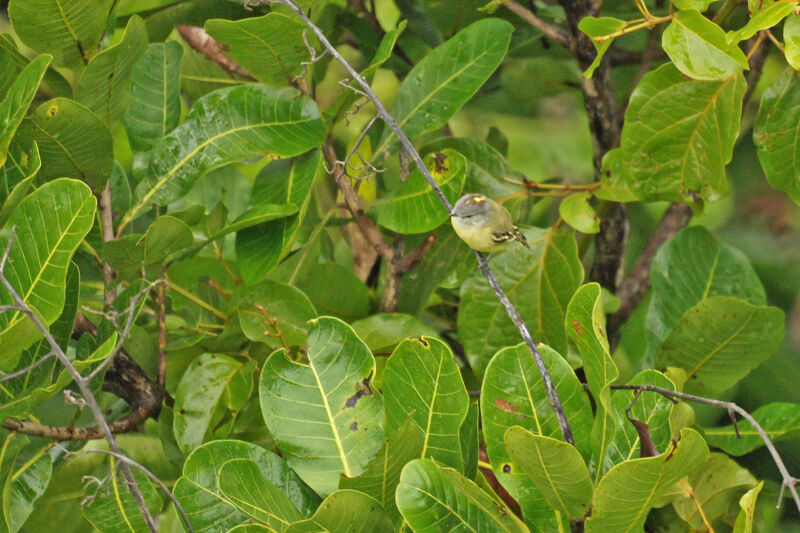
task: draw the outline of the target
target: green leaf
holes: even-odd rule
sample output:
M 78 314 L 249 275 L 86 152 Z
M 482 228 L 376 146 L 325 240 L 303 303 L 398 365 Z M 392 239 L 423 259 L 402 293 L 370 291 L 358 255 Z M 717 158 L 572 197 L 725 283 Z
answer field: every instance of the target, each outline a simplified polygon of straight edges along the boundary
M 736 44 L 730 44 L 726 39 L 725 33 L 718 25 L 706 18 L 696 9 L 685 9 L 677 12 L 662 36 L 662 46 L 676 67 L 685 75 L 698 80 L 722 80 L 733 76 L 749 68 L 746 57 Z
M 744 77 L 738 74 L 719 81 L 698 81 L 686 78 L 672 65 L 666 64 L 644 76 L 632 95 L 626 112 L 620 147 L 609 152 L 603 160 L 603 187 L 594 192 L 598 197 L 622 201 L 643 200 L 647 201 L 664 200 L 694 203 L 699 199 L 714 200 L 729 193 L 725 167 L 732 157 L 734 144 L 738 134 L 741 114 L 741 103 L 746 87 Z
M 789 64 L 795 70 L 800 70 L 800 16 L 795 15 L 789 17 L 784 24 L 783 31 L 785 54 L 786 59 Z
M 378 224 L 393 231 L 406 234 L 423 233 L 433 230 L 447 220 L 450 215 L 437 195 L 419 171 L 415 170 L 398 188 L 383 198 L 373 203 L 372 209 L 376 212 Z M 447 149 L 439 153 L 427 155 L 426 166 L 450 202 L 454 203 L 461 195 L 466 174 L 466 159 L 460 153 Z
M 59 179 L 42 186 L 20 203 L 9 220 L 9 224 L 16 229 L 5 272 L 10 283 L 25 303 L 33 309 L 45 324 L 51 324 L 58 318 L 64 305 L 66 274 L 72 255 L 93 224 L 96 202 L 87 185 L 75 180 Z M 24 314 L 18 311 L 11 311 L 0 316 L 0 368 L 6 369 L 14 367 L 21 351 L 26 348 L 41 334 Z M 0 304 L 9 305 L 13 303 L 9 292 L 3 287 L 0 291 Z
M 243 513 L 279 532 L 284 531 L 290 524 L 303 518 L 286 495 L 266 478 L 255 461 L 243 458 L 227 460 L 219 470 L 219 486 L 223 496 L 231 502 Z
M 24 375 L 4 382 L 0 388 L 0 420 L 4 420 L 8 417 L 25 418 L 47 400 L 56 394 L 71 382 L 72 378 L 66 370 L 54 375 L 60 364 L 54 356 L 50 362 L 41 364 Z M 80 273 L 76 264 L 71 262 L 68 268 L 65 283 L 65 302 L 60 315 L 50 326 L 49 331 L 60 346 L 67 346 L 70 340 L 78 308 L 78 301 L 80 289 Z M 41 339 L 23 352 L 15 368 L 9 370 L 16 371 L 29 366 L 50 352 L 51 348 L 46 339 Z
M 580 30 L 591 38 L 597 53 L 595 58 L 591 65 L 583 72 L 584 77 L 591 78 L 594 72 L 601 63 L 604 55 L 614 40 L 613 38 L 598 42 L 594 38 L 612 34 L 626 27 L 628 23 L 626 21 L 611 17 L 600 17 L 600 18 L 589 16 L 581 19 L 578 26 Z
M 354 490 L 338 490 L 330 495 L 325 499 L 311 518 L 301 522 L 297 522 L 286 529 L 284 533 L 390 533 L 394 531 L 391 520 L 375 499 L 365 494 Z
M 220 440 L 207 443 L 198 447 L 187 457 L 183 467 L 183 474 L 176 483 L 173 492 L 186 512 L 195 531 L 226 531 L 249 518 L 234 506 L 232 502 L 222 494 L 219 483 L 220 472 L 224 464 L 233 459 L 246 459 L 254 462 L 268 482 L 277 487 L 287 496 L 304 517 L 310 517 L 319 504 L 320 498 L 304 484 L 279 456 L 256 445 L 244 441 Z
M 127 484 L 121 472 L 115 467 L 116 459 L 109 456 L 109 465 L 110 473 L 108 483 L 110 487 L 97 487 L 92 484 L 87 484 L 85 490 L 88 503 L 82 506 L 83 516 L 101 533 L 120 533 L 138 531 L 147 531 L 148 528 L 133 496 L 128 489 Z M 135 480 L 141 491 L 148 508 L 153 513 L 160 509 L 162 502 L 157 490 L 151 479 L 134 467 L 132 471 Z
M 297 98 L 297 91 L 289 89 L 277 90 L 254 84 L 218 90 L 208 94 L 195 102 L 183 123 L 160 141 L 154 150 L 153 158 L 143 171 L 136 191 L 138 200 L 122 221 L 122 227 L 138 216 L 141 210 L 153 204 L 164 205 L 184 196 L 200 176 L 218 167 L 254 156 L 290 157 L 301 154 L 322 143 L 326 132 L 315 103 L 307 97 Z
M 121 41 L 101 52 L 92 59 L 83 71 L 75 87 L 75 99 L 93 111 L 110 127 L 123 115 L 128 107 L 130 90 L 130 80 L 135 64 L 147 47 L 147 31 L 141 17 L 133 16 L 129 20 Z
M 533 481 L 549 505 L 573 520 L 582 518 L 590 508 L 593 488 L 588 469 L 577 449 L 564 441 L 540 435 L 535 435 L 521 427 L 515 426 L 506 430 L 504 439 L 506 447 L 511 458 Z
M 751 473 L 724 454 L 718 453 L 711 453 L 707 461 L 701 466 L 690 473 L 684 481 L 693 494 L 685 493 L 672 502 L 673 507 L 678 515 L 693 529 L 701 531 L 706 523 L 714 521 L 727 514 L 735 498 L 743 491 L 742 487 L 749 488 L 756 484 L 756 480 Z M 704 516 L 699 516 L 698 507 L 702 508 Z
M 646 326 L 648 334 L 648 351 L 651 355 L 667 337 L 687 311 L 702 300 L 714 296 L 735 296 L 757 306 L 766 305 L 766 298 L 762 284 L 745 255 L 737 249 L 716 240 L 707 229 L 699 226 L 684 229 L 659 249 L 653 261 L 650 274 L 652 295 L 646 318 Z
M 748 491 L 740 498 L 739 503 L 741 510 L 737 517 L 734 527 L 733 533 L 752 533 L 754 524 L 755 506 L 758 495 L 764 485 L 764 481 L 762 481 Z
M 619 422 L 613 440 L 608 447 L 604 462 L 607 467 L 640 457 L 641 444 L 639 432 L 628 418 L 647 424 L 649 436 L 652 444 L 657 450 L 663 450 L 668 447 L 672 434 L 670 425 L 673 403 L 667 398 L 659 394 L 648 392 L 636 395 L 636 391 L 617 390 L 612 394 L 611 403 L 615 419 Z M 675 384 L 660 372 L 652 369 L 648 369 L 639 373 L 626 383 L 630 385 L 652 385 L 669 390 L 675 390 Z
M 266 166 L 260 173 L 253 185 L 249 205 L 254 209 L 266 204 L 293 204 L 298 207 L 296 216 L 291 216 L 239 231 L 236 237 L 236 253 L 243 278 L 250 283 L 262 278 L 284 257 L 290 252 L 301 223 L 305 218 L 312 195 L 310 191 L 314 183 L 316 173 L 320 166 L 321 156 L 319 149 L 308 153 L 292 159 L 275 161 Z
M 206 32 L 225 46 L 225 54 L 229 56 L 259 81 L 278 87 L 290 85 L 293 79 L 304 71 L 303 62 L 309 60 L 308 49 L 302 45 L 305 25 L 288 16 L 277 13 L 270 13 L 262 17 L 251 18 L 235 21 L 216 19 L 206 21 L 205 28 Z M 312 46 L 319 46 L 314 39 Z
M 41 155 L 42 167 L 39 173 L 39 180 L 49 180 L 60 177 L 70 177 L 84 180 L 97 191 L 101 191 L 106 185 L 114 165 L 112 139 L 106 125 L 91 111 L 81 104 L 67 98 L 55 98 L 40 105 L 32 115 L 23 121 L 14 140 L 27 148 L 36 141 Z
M 514 426 L 520 426 L 537 435 L 561 439 L 560 427 L 550 404 L 539 372 L 526 345 L 520 344 L 502 349 L 493 357 L 486 370 L 481 390 L 480 407 L 486 451 L 494 472 L 500 482 L 521 505 L 524 518 L 529 525 L 535 524 L 544 531 L 556 526 L 553 511 L 531 479 L 510 456 L 504 442 L 505 431 Z M 578 449 L 588 456 L 592 411 L 588 398 L 570 365 L 556 352 L 547 346 L 540 344 L 539 350 L 548 369 L 574 435 Z
M 504 532 L 527 532 L 528 528 L 503 504 L 494 499 L 472 482 L 453 469 L 441 467 L 430 459 L 418 459 L 410 462 L 404 467 L 396 494 L 397 505 L 405 519 L 415 533 L 437 533 L 443 531 L 458 531 L 462 530 Z
M 283 350 L 275 351 L 264 364 L 259 385 L 261 407 L 266 424 L 288 464 L 313 488 L 320 494 L 329 494 L 337 488 L 340 473 L 352 478 L 362 473 L 382 443 L 383 431 L 381 420 L 383 413 L 383 402 L 379 393 L 370 387 L 375 368 L 374 357 L 346 323 L 334 318 L 322 317 L 311 322 L 308 340 L 308 364 L 295 363 Z
M 185 455 L 193 449 L 203 443 L 205 435 L 209 430 L 212 415 L 221 399 L 226 388 L 243 364 L 227 355 L 206 353 L 194 359 L 181 378 L 175 394 L 175 415 L 173 429 L 176 440 Z
M 716 0 L 676 0 L 671 4 L 680 10 L 688 10 L 686 9 L 696 10 L 700 12 L 705 12 L 708 8 Z
M 28 64 L 16 78 L 8 89 L 3 100 L 0 104 L 0 155 L 0 168 L 5 164 L 11 141 L 24 117 L 37 91 L 38 87 L 53 56 L 45 54 L 37 57 Z
M 419 430 L 413 420 L 409 418 L 401 426 L 391 433 L 386 441 L 362 474 L 355 478 L 341 477 L 338 488 L 357 490 L 370 496 L 379 502 L 384 508 L 394 524 L 399 527 L 403 519 L 397 507 L 395 500 L 395 491 L 400 481 L 401 471 L 405 464 L 414 459 L 420 458 L 423 450 L 424 440 L 423 434 Z
M 685 387 L 686 392 L 706 395 L 726 390 L 771 356 L 779 347 L 783 339 L 785 327 L 785 315 L 779 308 L 755 306 L 741 299 L 724 296 L 715 296 L 701 301 L 686 312 L 663 343 L 656 356 L 656 365 L 660 367 L 674 366 L 686 369 L 687 379 Z
M 438 463 L 463 472 L 464 466 L 461 452 L 459 431 L 465 419 L 469 405 L 469 397 L 452 352 L 448 346 L 441 341 L 431 337 L 423 337 L 419 339 L 408 339 L 399 344 L 387 361 L 382 380 L 385 409 L 385 432 L 394 432 L 409 416 L 424 437 L 421 457 L 434 459 Z
M 459 436 L 464 466 L 464 475 L 469 479 L 474 480 L 478 472 L 478 464 L 480 456 L 479 401 L 477 400 L 470 400 L 467 414 L 462 424 L 459 432 Z
M 362 281 L 349 269 L 336 263 L 322 263 L 313 265 L 302 279 L 295 281 L 295 285 L 307 295 L 320 315 L 333 315 L 347 321 L 352 321 L 367 316 L 369 309 L 369 291 Z
M 85 65 L 97 53 L 98 45 L 105 30 L 109 8 L 109 2 L 105 0 L 86 3 L 80 0 L 12 0 L 8 7 L 8 14 L 16 34 L 23 43 L 39 52 L 52 54 L 56 65 L 72 68 Z
M 15 72 L 19 74 L 31 61 L 28 57 L 19 51 L 15 38 L 9 33 L 0 33 L 0 66 L 4 67 L 4 72 Z M 72 94 L 72 88 L 69 82 L 51 65 L 45 72 L 42 83 L 42 88 L 51 91 L 56 96 L 68 96 Z M 0 81 L 0 94 L 6 94 L 14 80 L 13 76 L 9 75 Z
M 47 452 L 49 448 L 41 448 L 34 456 L 29 458 L 23 463 L 17 457 L 18 468 L 11 474 L 10 479 L 6 482 L 3 497 L 3 514 L 6 524 L 3 524 L 3 517 L 0 515 L 0 527 L 6 525 L 11 533 L 17 533 L 22 527 L 34 510 L 34 505 L 48 487 L 51 479 L 53 466 L 51 457 Z
M 758 408 L 752 415 L 762 427 L 773 442 L 797 439 L 800 435 L 800 405 L 789 403 L 771 403 Z M 730 455 L 740 456 L 762 447 L 765 443 L 748 420 L 741 420 L 737 422 L 738 434 L 733 425 L 705 429 L 704 436 L 710 446 L 720 448 Z
M 172 41 L 164 43 L 149 43 L 144 53 L 136 62 L 130 74 L 130 104 L 125 112 L 124 121 L 128 136 L 134 149 L 143 150 L 153 148 L 159 140 L 175 128 L 179 122 L 181 106 L 180 99 L 180 66 L 183 50 L 178 43 Z
M 191 228 L 182 221 L 172 216 L 166 215 L 157 218 L 149 227 L 140 242 L 144 247 L 144 263 L 150 265 L 160 263 L 173 252 L 177 252 L 192 245 L 194 238 Z
M 571 194 L 561 201 L 559 208 L 559 215 L 569 224 L 578 231 L 588 234 L 594 234 L 600 232 L 600 221 L 595 212 L 594 208 L 589 202 L 592 196 L 591 192 L 579 192 Z
M 625 533 L 641 531 L 648 513 L 658 498 L 682 478 L 705 461 L 708 456 L 708 449 L 700 434 L 688 428 L 681 431 L 680 438 L 659 456 L 631 460 L 615 466 L 604 476 L 596 487 L 592 507 L 592 515 L 585 523 L 587 533 Z
M 566 330 L 570 339 L 576 346 L 583 362 L 583 369 L 586 376 L 587 384 L 597 406 L 597 412 L 592 430 L 592 449 L 595 460 L 589 463 L 594 465 L 596 483 L 610 466 L 605 460 L 613 441 L 617 425 L 611 400 L 610 385 L 619 377 L 619 371 L 611 357 L 605 329 L 605 312 L 603 308 L 601 286 L 596 283 L 589 283 L 577 290 L 569 303 L 566 314 Z
M 410 139 L 441 127 L 471 98 L 496 69 L 506 54 L 513 28 L 508 22 L 499 19 L 487 18 L 473 23 L 433 50 L 414 66 L 400 86 L 391 111 L 399 126 Z M 396 145 L 393 134 L 386 128 L 382 138 L 373 152 L 377 158 L 386 150 L 393 150 Z
M 367 346 L 373 354 L 383 353 L 388 354 L 401 342 L 412 337 L 420 337 L 424 335 L 430 337 L 437 336 L 436 331 L 421 322 L 416 318 L 410 315 L 395 313 L 377 313 L 352 323 L 351 326 L 357 335 Z
M 244 286 L 234 296 L 234 302 L 238 309 L 239 320 L 243 332 L 251 341 L 264 343 L 274 349 L 281 347 L 281 338 L 290 346 L 304 346 L 307 334 L 307 322 L 317 316 L 314 307 L 306 295 L 293 286 L 266 280 L 254 285 Z
M 0 198 L 4 199 L 0 208 L 0 226 L 4 226 L 16 207 L 27 195 L 41 166 L 41 161 L 37 144 L 33 141 L 29 153 L 21 149 L 19 145 L 14 143 L 10 146 L 5 166 L 0 171 Z
M 774 27 L 794 11 L 797 6 L 796 2 L 779 1 L 772 4 L 761 9 L 752 16 L 745 26 L 737 30 L 727 32 L 726 38 L 728 43 L 736 43 L 748 39 L 760 31 Z
M 800 204 L 800 181 L 796 178 L 800 172 L 800 141 L 798 135 L 800 128 L 800 80 L 795 70 L 788 68 L 764 92 L 758 116 L 753 129 L 753 138 L 758 151 L 758 157 L 767 179 L 771 186 L 786 193 L 796 204 Z
M 525 231 L 531 249 L 517 245 L 492 259 L 492 268 L 495 276 L 526 323 L 534 339 L 545 343 L 562 353 L 566 352 L 566 336 L 563 326 L 563 318 L 567 304 L 584 277 L 572 231 L 534 229 Z M 477 375 L 481 376 L 491 355 L 501 348 L 519 343 L 519 333 L 481 273 L 476 270 L 461 287 L 461 300 L 458 316 L 458 330 L 471 366 Z

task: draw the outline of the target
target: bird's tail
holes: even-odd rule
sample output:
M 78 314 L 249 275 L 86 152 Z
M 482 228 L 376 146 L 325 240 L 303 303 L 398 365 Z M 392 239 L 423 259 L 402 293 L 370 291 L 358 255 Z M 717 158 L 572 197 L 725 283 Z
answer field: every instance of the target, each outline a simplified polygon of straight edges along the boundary
M 530 247 L 525 236 L 524 235 L 515 225 L 514 228 L 514 238 L 517 240 L 527 248 L 530 249 Z

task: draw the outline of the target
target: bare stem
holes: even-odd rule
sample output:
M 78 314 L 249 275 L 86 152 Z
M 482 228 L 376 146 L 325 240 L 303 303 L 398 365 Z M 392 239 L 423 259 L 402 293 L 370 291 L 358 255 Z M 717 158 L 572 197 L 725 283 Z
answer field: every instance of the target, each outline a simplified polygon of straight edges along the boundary
M 394 118 L 389 112 L 364 78 L 348 63 L 328 40 L 320 28 L 314 24 L 292 0 L 273 0 L 287 6 L 315 33 L 322 44 L 337 61 L 343 66 L 350 76 L 362 89 L 358 92 L 364 95 L 375 105 L 378 114 L 395 135 L 402 146 L 408 153 L 418 169 L 436 194 L 448 212 L 452 211 L 452 205 L 434 179 L 424 163 L 421 156 Z M 538 368 L 546 388 L 548 398 L 558 420 L 564 440 L 574 445 L 574 439 L 561 402 L 545 364 L 529 333 L 525 324 L 494 276 L 485 258 L 476 252 L 476 257 L 482 272 L 525 341 Z

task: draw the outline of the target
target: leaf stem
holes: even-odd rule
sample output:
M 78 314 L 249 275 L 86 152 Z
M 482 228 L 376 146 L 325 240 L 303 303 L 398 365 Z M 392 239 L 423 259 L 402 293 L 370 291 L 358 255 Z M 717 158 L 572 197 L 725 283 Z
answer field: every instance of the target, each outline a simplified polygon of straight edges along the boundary
M 593 40 L 599 43 L 645 28 L 651 28 L 655 25 L 670 21 L 675 17 L 671 14 L 660 17 L 645 18 L 644 21 L 631 25 L 610 34 L 594 37 Z

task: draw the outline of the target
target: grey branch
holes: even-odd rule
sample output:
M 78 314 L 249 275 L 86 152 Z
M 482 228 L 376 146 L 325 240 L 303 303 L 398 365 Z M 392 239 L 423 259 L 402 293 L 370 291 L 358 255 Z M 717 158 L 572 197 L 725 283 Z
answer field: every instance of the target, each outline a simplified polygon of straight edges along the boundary
M 21 297 L 5 275 L 5 270 L 14 240 L 14 233 L 15 227 L 12 227 L 6 248 L 0 263 L 0 281 L 12 297 L 14 303 L 33 323 L 43 336 L 60 362 L 73 378 L 109 444 L 110 449 L 118 454 L 123 455 L 97 401 L 92 392 L 89 380 L 83 377 L 73 365 L 50 332 L 48 328 Z M 125 463 L 121 467 L 121 471 L 143 517 L 149 528 L 153 533 L 157 531 L 153 517 L 148 509 L 140 489 L 132 475 L 129 464 Z
M 766 432 L 751 414 L 733 402 L 722 401 L 674 391 L 651 385 L 612 385 L 611 389 L 622 390 L 648 391 L 657 393 L 671 399 L 675 398 L 725 409 L 729 414 L 734 424 L 735 432 L 739 435 L 735 420 L 734 414 L 737 414 L 749 422 L 760 436 L 773 459 L 782 477 L 782 486 L 777 506 L 779 507 L 783 496 L 784 490 L 788 488 L 799 511 L 800 511 L 800 499 L 796 487 L 800 480 L 790 474 L 780 455 Z
M 280 3 L 290 8 L 316 35 L 325 48 L 344 68 L 361 89 L 351 89 L 367 97 L 376 107 L 378 116 L 383 120 L 396 136 L 402 146 L 410 156 L 418 169 L 434 191 L 449 213 L 453 209 L 451 204 L 428 170 L 419 153 L 367 82 L 341 55 L 328 40 L 322 30 L 314 24 L 292 0 L 273 0 L 273 3 Z M 574 445 L 574 439 L 561 402 L 545 364 L 525 324 L 489 268 L 487 260 L 475 251 L 477 260 L 482 272 L 526 343 L 541 375 L 547 391 L 548 398 L 558 420 L 564 440 Z

